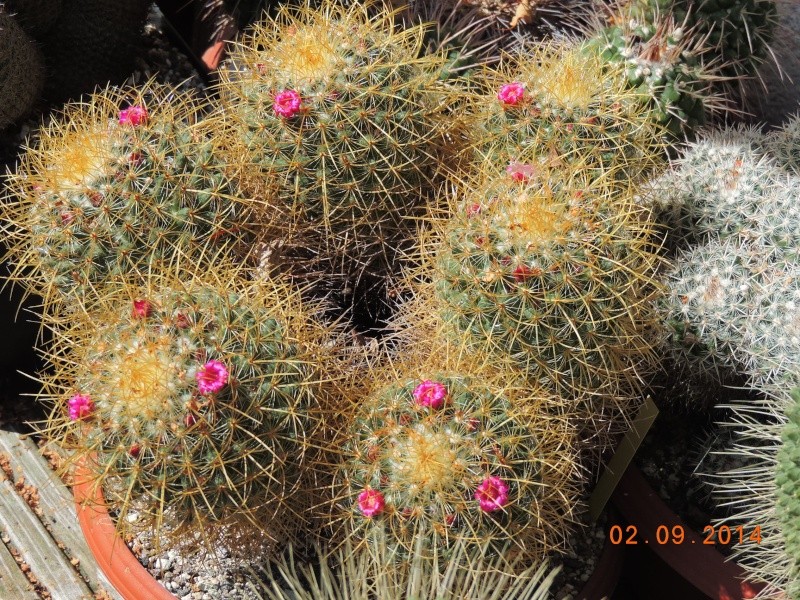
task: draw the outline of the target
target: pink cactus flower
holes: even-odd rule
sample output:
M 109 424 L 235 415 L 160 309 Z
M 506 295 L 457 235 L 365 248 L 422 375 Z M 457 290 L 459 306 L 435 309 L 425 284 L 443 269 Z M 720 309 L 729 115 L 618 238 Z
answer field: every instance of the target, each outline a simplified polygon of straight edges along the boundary
M 385 506 L 385 500 L 383 495 L 380 491 L 371 489 L 366 489 L 358 495 L 358 506 L 363 515 L 370 518 L 382 512 Z
M 466 214 L 469 219 L 481 213 L 482 208 L 481 205 L 478 203 L 473 203 L 466 207 Z
M 516 161 L 512 161 L 505 170 L 515 182 L 525 182 L 531 179 L 534 175 L 536 170 L 533 165 L 521 163 Z
M 275 97 L 273 107 L 275 113 L 278 115 L 286 118 L 290 118 L 294 116 L 300 111 L 301 105 L 301 96 L 297 91 L 290 89 L 279 92 Z
M 90 415 L 94 410 L 94 404 L 89 395 L 77 394 L 68 400 L 69 418 L 74 421 L 80 420 Z
M 133 301 L 132 317 L 135 319 L 145 319 L 149 317 L 152 313 L 152 304 L 148 300 L 144 299 L 138 299 Z
M 413 396 L 417 404 L 435 409 L 440 408 L 444 403 L 447 393 L 447 388 L 441 383 L 429 380 L 425 380 L 413 389 Z
M 149 114 L 144 106 L 132 106 L 120 111 L 119 116 L 119 125 L 125 125 L 138 126 L 147 122 Z
M 508 501 L 508 486 L 501 478 L 494 476 L 489 476 L 479 485 L 475 492 L 474 497 L 479 503 L 480 509 L 485 512 L 492 512 L 501 509 Z
M 497 97 L 504 106 L 512 106 L 521 102 L 524 96 L 524 85 L 519 82 L 511 82 L 513 83 L 504 84 L 500 89 L 497 95 Z
M 223 388 L 228 382 L 229 373 L 224 364 L 216 360 L 210 360 L 199 369 L 196 374 L 196 378 L 199 390 L 201 394 L 209 394 L 217 392 Z

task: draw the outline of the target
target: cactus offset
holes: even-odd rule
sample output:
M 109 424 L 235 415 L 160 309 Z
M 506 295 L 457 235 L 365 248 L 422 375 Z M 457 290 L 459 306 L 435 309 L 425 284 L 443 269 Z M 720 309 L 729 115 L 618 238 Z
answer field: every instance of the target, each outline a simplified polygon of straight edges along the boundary
M 6 219 L 11 241 L 9 255 L 15 265 L 12 277 L 50 302 L 85 293 L 102 280 L 147 268 L 154 263 L 168 263 L 180 255 L 193 256 L 204 248 L 241 238 L 243 206 L 236 198 L 232 183 L 223 173 L 214 142 L 202 121 L 202 105 L 191 95 L 153 84 L 132 92 L 107 89 L 84 103 L 68 105 L 62 116 L 42 129 L 37 145 L 28 149 L 15 173 L 9 174 L 7 192 L 11 200 Z
M 366 7 L 357 5 L 345 9 L 325 1 L 320 9 L 282 7 L 275 21 L 262 22 L 231 54 L 232 69 L 222 70 L 219 88 L 227 128 L 226 143 L 233 158 L 241 163 L 243 181 L 252 184 L 253 196 L 266 198 L 265 225 L 270 240 L 276 226 L 292 275 L 323 270 L 324 278 L 337 290 L 343 285 L 333 279 L 339 274 L 356 287 L 373 276 L 381 280 L 396 264 L 398 250 L 409 244 L 415 224 L 412 218 L 424 213 L 435 171 L 447 162 L 442 145 L 447 125 L 445 99 L 437 82 L 445 59 L 441 56 L 418 57 L 424 33 L 420 25 L 401 32 L 392 25 L 393 15 L 383 12 L 371 17 Z
M 484 71 L 484 94 L 476 99 L 474 145 L 480 162 L 486 160 L 504 168 L 512 162 L 527 159 L 550 166 L 555 173 L 559 167 L 570 173 L 581 167 L 590 178 L 618 179 L 626 185 L 641 178 L 660 163 L 663 147 L 660 128 L 652 122 L 640 96 L 628 90 L 620 69 L 608 71 L 601 59 L 576 47 L 562 44 L 547 44 L 533 49 L 523 57 L 506 60 L 497 71 Z
M 39 99 L 44 82 L 44 64 L 41 52 L 37 46 L 21 28 L 14 18 L 0 4 L 0 131 L 11 125 L 30 111 Z
M 210 530 L 234 520 L 262 532 L 275 542 L 287 542 L 306 516 L 302 513 L 309 492 L 303 482 L 312 464 L 321 463 L 314 450 L 321 445 L 320 432 L 332 422 L 321 370 L 328 352 L 328 330 L 316 324 L 287 285 L 267 280 L 248 282 L 239 268 L 221 263 L 214 267 L 177 268 L 167 273 L 151 273 L 142 284 L 136 279 L 120 280 L 99 289 L 93 308 L 64 317 L 44 316 L 55 335 L 46 355 L 54 370 L 46 378 L 42 398 L 52 407 L 48 419 L 39 429 L 48 438 L 73 451 L 72 459 L 87 458 L 93 479 L 120 512 L 118 527 L 127 527 L 126 513 L 135 508 L 149 525 L 159 531 L 167 506 L 176 518 Z
M 459 539 L 476 546 L 488 544 L 498 549 L 509 542 L 529 557 L 542 558 L 546 552 L 561 549 L 577 500 L 577 471 L 573 429 L 568 420 L 548 411 L 562 402 L 523 380 L 516 380 L 511 371 L 499 371 L 466 357 L 455 348 L 439 345 L 432 354 L 420 348 L 404 348 L 401 362 L 372 368 L 361 378 L 355 415 L 349 429 L 338 483 L 341 490 L 336 506 L 349 534 L 368 542 L 383 539 L 404 556 L 413 549 L 419 539 L 424 539 L 428 556 L 447 556 Z

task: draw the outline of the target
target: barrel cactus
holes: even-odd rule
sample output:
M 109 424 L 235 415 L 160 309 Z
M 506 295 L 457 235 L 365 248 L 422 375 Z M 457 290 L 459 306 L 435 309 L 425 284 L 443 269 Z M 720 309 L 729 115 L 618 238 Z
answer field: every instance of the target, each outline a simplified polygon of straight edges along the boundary
M 326 280 L 337 293 L 348 284 L 364 290 L 365 281 L 379 284 L 396 266 L 398 250 L 409 245 L 417 218 L 425 211 L 437 170 L 447 162 L 443 134 L 448 127 L 447 103 L 438 80 L 446 60 L 443 55 L 419 56 L 425 28 L 417 26 L 401 31 L 393 25 L 393 16 L 383 10 L 374 15 L 360 3 L 344 8 L 328 0 L 317 9 L 282 7 L 275 19 L 262 22 L 232 51 L 229 68 L 221 70 L 219 87 L 225 142 L 233 163 L 240 164 L 243 184 L 266 203 L 262 222 L 268 241 L 280 238 L 287 272 L 297 275 L 322 271 Z
M 18 24 L 8 11 L 0 4 L 0 132 L 27 114 L 39 100 L 44 82 L 44 62 L 40 49 Z
M 548 551 L 561 549 L 576 501 L 576 456 L 574 452 L 574 430 L 566 419 L 546 411 L 559 403 L 549 393 L 514 378 L 510 371 L 493 371 L 480 362 L 463 360 L 457 352 L 440 348 L 433 355 L 410 348 L 399 362 L 371 369 L 361 380 L 363 385 L 343 449 L 341 473 L 337 478 L 340 491 L 336 506 L 348 534 L 368 543 L 382 540 L 404 557 L 423 539 L 429 556 L 447 558 L 455 543 L 498 547 L 510 542 L 525 555 L 540 558 Z
M 155 263 L 168 263 L 179 257 L 199 256 L 203 249 L 223 248 L 223 243 L 239 240 L 245 227 L 242 203 L 238 201 L 233 183 L 222 170 L 214 140 L 202 121 L 202 105 L 190 94 L 154 84 L 135 90 L 105 89 L 86 102 L 67 105 L 62 115 L 42 128 L 38 143 L 26 151 L 17 170 L 8 177 L 6 194 L 10 203 L 5 216 L 10 243 L 9 257 L 15 268 L 12 277 L 52 303 L 85 294 L 97 283 L 138 270 L 145 271 Z
M 474 349 L 514 363 L 542 383 L 571 398 L 595 397 L 621 403 L 639 394 L 640 378 L 653 367 L 652 350 L 658 328 L 656 314 L 649 303 L 660 293 L 654 276 L 661 261 L 656 252 L 654 230 L 648 212 L 635 207 L 629 193 L 627 201 L 609 182 L 585 180 L 577 176 L 567 183 L 552 182 L 543 172 L 526 175 L 529 165 L 515 165 L 511 172 L 498 174 L 460 195 L 455 213 L 440 229 L 440 242 L 430 258 L 432 295 L 437 298 L 442 316 L 455 337 L 465 337 Z
M 331 347 L 327 329 L 312 320 L 312 315 L 287 285 L 268 280 L 248 281 L 241 269 L 222 263 L 213 268 L 175 268 L 167 272 L 151 273 L 144 282 L 130 277 L 98 289 L 98 297 L 91 310 L 74 312 L 68 319 L 45 315 L 45 322 L 55 333 L 46 354 L 52 369 L 46 377 L 42 400 L 51 407 L 47 421 L 39 426 L 45 437 L 72 451 L 70 461 L 86 460 L 92 484 L 100 487 L 119 513 L 118 528 L 130 527 L 125 515 L 134 509 L 148 526 L 160 531 L 168 508 L 171 528 L 186 522 L 211 532 L 233 522 L 261 532 L 275 542 L 287 542 L 304 519 L 303 511 L 310 493 L 305 484 L 312 465 L 322 464 L 315 450 L 323 445 L 320 433 L 334 421 L 335 415 L 328 415 L 327 384 L 333 378 L 320 372 Z
M 565 44 L 544 44 L 532 49 L 524 54 L 504 61 L 497 70 L 487 70 L 483 73 L 484 91 L 476 100 L 473 150 L 478 161 L 488 161 L 503 168 L 526 157 L 534 161 L 534 166 L 547 165 L 555 172 L 560 167 L 569 173 L 580 167 L 592 178 L 616 179 L 625 183 L 640 179 L 659 164 L 663 151 L 662 130 L 650 118 L 640 95 L 629 90 L 621 69 L 608 70 L 599 56 L 584 52 L 577 46 Z

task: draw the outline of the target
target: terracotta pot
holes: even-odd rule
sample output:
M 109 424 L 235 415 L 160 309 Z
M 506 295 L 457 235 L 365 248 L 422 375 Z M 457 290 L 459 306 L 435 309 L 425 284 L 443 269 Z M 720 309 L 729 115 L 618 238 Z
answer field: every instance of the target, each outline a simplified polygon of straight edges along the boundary
M 650 486 L 639 469 L 631 463 L 620 481 L 611 499 L 623 519 L 618 522 L 623 545 L 630 540 L 631 562 L 624 575 L 639 597 L 654 600 L 680 598 L 684 600 L 742 600 L 754 598 L 762 586 L 745 582 L 745 571 L 735 562 L 728 560 L 712 545 L 703 544 L 706 537 L 697 533 L 670 509 Z M 680 527 L 676 531 L 683 534 L 682 542 L 677 544 L 678 536 L 673 535 L 673 527 Z
M 73 491 L 79 522 L 88 545 L 99 565 L 116 590 L 127 600 L 176 600 L 176 596 L 172 594 L 155 579 L 140 563 L 117 533 L 114 523 L 107 511 L 101 488 L 92 484 L 88 468 L 80 461 L 74 472 Z
M 224 31 L 216 32 L 213 24 L 221 15 L 225 8 L 218 8 L 215 14 L 206 14 L 203 3 L 196 0 L 157 0 L 157 4 L 168 24 L 168 28 L 177 43 L 181 45 L 184 51 L 202 76 L 208 78 L 218 67 L 225 56 L 225 49 L 228 41 L 232 40 L 238 32 L 235 26 L 233 17 L 225 20 L 230 24 Z

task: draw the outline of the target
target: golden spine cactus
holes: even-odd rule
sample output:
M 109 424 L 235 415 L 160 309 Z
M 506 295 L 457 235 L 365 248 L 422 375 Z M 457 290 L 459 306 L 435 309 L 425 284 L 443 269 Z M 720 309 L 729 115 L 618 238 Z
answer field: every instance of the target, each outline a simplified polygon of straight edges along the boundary
M 38 143 L 26 150 L 16 171 L 8 175 L 5 193 L 8 203 L 4 220 L 9 243 L 8 257 L 14 266 L 11 278 L 44 298 L 47 304 L 91 293 L 91 288 L 107 279 L 145 270 L 158 263 L 168 264 L 180 256 L 200 256 L 203 250 L 242 240 L 246 226 L 244 204 L 238 200 L 232 180 L 224 173 L 214 139 L 203 121 L 204 107 L 193 95 L 151 82 L 138 90 L 105 89 L 83 103 L 68 104 L 62 115 L 41 129 Z
M 307 4 L 298 8 L 282 7 L 276 18 L 256 26 L 231 53 L 230 68 L 221 70 L 219 88 L 226 145 L 234 162 L 241 164 L 242 180 L 253 196 L 265 198 L 264 226 L 269 243 L 276 227 L 286 266 L 293 275 L 324 273 L 323 281 L 342 275 L 351 284 L 362 285 L 374 275 L 379 281 L 395 268 L 398 250 L 410 244 L 416 217 L 424 213 L 435 173 L 447 161 L 442 136 L 448 125 L 446 99 L 438 80 L 445 61 L 444 56 L 419 56 L 424 34 L 422 25 L 401 31 L 393 25 L 393 14 L 381 11 L 371 17 L 369 8 L 356 3 L 347 9 L 328 1 L 315 10 Z M 341 292 L 341 278 L 331 286 Z
M 508 361 L 560 395 L 582 403 L 589 397 L 613 409 L 624 421 L 627 406 L 639 396 L 645 377 L 655 366 L 654 350 L 660 329 L 658 316 L 651 302 L 661 294 L 655 275 L 663 260 L 658 256 L 657 236 L 650 212 L 635 205 L 634 190 L 622 195 L 615 184 L 600 180 L 587 180 L 581 172 L 567 182 L 552 181 L 548 173 L 529 164 L 517 164 L 513 173 L 493 173 L 458 192 L 451 217 L 433 225 L 436 233 L 428 243 L 414 287 L 417 297 L 427 297 L 444 324 L 445 335 L 464 339 L 475 351 Z
M 599 56 L 572 45 L 551 43 L 541 45 L 524 54 L 506 57 L 496 70 L 484 70 L 482 79 L 483 92 L 475 98 L 474 115 L 475 123 L 473 149 L 477 160 L 505 168 L 527 157 L 537 166 L 566 169 L 569 173 L 578 168 L 585 170 L 590 177 L 616 179 L 624 185 L 648 175 L 663 160 L 663 129 L 650 119 L 643 97 L 636 92 L 629 90 L 622 70 L 608 67 Z
M 47 420 L 38 427 L 43 436 L 72 451 L 70 460 L 87 459 L 93 485 L 101 486 L 120 514 L 117 523 L 121 529 L 129 526 L 125 515 L 135 509 L 147 525 L 161 532 L 165 511 L 169 508 L 171 525 L 191 524 L 211 533 L 235 522 L 278 543 L 288 541 L 308 516 L 303 511 L 313 493 L 308 487 L 313 465 L 324 463 L 317 452 L 337 416 L 328 413 L 331 376 L 322 369 L 334 351 L 330 329 L 316 323 L 288 285 L 268 280 L 248 281 L 240 268 L 222 263 L 214 267 L 179 268 L 163 273 L 150 273 L 144 282 L 132 277 L 98 288 L 98 298 L 88 311 L 75 311 L 67 317 L 44 316 L 55 336 L 45 355 L 52 368 L 44 380 L 43 401 L 51 407 Z
M 453 345 L 429 337 L 418 344 L 398 348 L 397 359 L 365 369 L 351 395 L 358 405 L 342 446 L 341 470 L 336 479 L 335 520 L 342 520 L 345 533 L 367 544 L 381 540 L 405 557 L 423 539 L 428 557 L 447 557 L 456 545 L 502 547 L 509 543 L 529 558 L 542 559 L 548 552 L 561 550 L 578 502 L 579 471 L 575 446 L 575 431 L 569 420 L 561 415 L 563 402 L 508 370 L 496 369 Z

